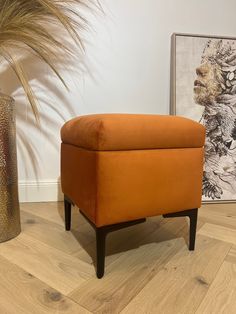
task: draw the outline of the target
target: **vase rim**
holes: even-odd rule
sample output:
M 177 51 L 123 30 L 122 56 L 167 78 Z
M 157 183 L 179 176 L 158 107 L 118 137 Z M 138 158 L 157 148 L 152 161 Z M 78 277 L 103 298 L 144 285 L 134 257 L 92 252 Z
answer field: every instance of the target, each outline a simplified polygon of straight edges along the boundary
M 0 91 L 0 99 L 5 99 L 3 100 L 14 102 L 14 98 L 9 95 L 5 94 Z

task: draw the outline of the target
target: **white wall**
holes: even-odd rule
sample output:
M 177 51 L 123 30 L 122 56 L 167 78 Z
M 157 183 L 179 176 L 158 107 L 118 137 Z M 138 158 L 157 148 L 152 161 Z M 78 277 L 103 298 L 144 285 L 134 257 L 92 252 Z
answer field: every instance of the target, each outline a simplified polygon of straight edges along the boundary
M 235 17 L 236 5 L 235 0 L 228 0 L 224 1 L 216 0 L 199 1 L 195 0 L 100 0 L 107 15 L 89 18 L 93 26 L 93 32 L 86 36 L 87 40 L 86 48 L 87 52 L 86 63 L 89 67 L 90 74 L 84 73 L 79 75 L 74 71 L 65 73 L 71 89 L 70 95 L 49 74 L 47 69 L 31 60 L 25 61 L 36 92 L 40 99 L 42 119 L 42 126 L 41 130 L 36 129 L 29 109 L 25 104 L 25 100 L 21 89 L 10 71 L 5 71 L 4 87 L 15 97 L 17 110 L 18 148 L 18 157 L 21 200 L 52 200 L 57 198 L 57 183 L 59 176 L 59 147 L 60 141 L 59 130 L 64 121 L 76 115 L 103 112 L 121 112 L 167 114 L 169 110 L 170 50 L 170 35 L 175 32 L 229 36 L 236 36 L 236 21 Z

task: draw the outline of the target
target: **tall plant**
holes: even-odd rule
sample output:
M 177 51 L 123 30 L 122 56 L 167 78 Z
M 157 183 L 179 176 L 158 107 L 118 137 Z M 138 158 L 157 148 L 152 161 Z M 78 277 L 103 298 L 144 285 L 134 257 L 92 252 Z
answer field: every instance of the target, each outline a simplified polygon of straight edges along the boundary
M 38 119 L 37 101 L 28 80 L 27 75 L 19 60 L 18 53 L 23 51 L 33 53 L 49 66 L 66 87 L 66 84 L 59 72 L 56 65 L 57 56 L 61 54 L 71 55 L 72 53 L 65 43 L 64 44 L 51 28 L 59 27 L 57 34 L 62 27 L 81 49 L 83 49 L 83 44 L 80 32 L 86 28 L 87 22 L 81 13 L 80 9 L 87 8 L 91 9 L 99 6 L 98 0 L 0 0 L 0 58 L 5 59 L 14 71 L 23 87 L 34 113 L 36 118 Z
M 22 55 L 30 53 L 35 55 L 48 65 L 65 86 L 66 85 L 58 70 L 58 56 L 64 55 L 71 55 L 72 51 L 68 48 L 67 41 L 61 40 L 59 35 L 61 29 L 66 32 L 82 50 L 83 46 L 81 35 L 81 31 L 87 26 L 87 22 L 80 12 L 83 7 L 92 9 L 99 6 L 98 0 L 0 0 L 0 60 L 5 59 L 15 73 L 21 83 L 30 103 L 37 121 L 39 121 L 37 102 L 23 66 L 20 61 Z M 20 233 L 20 216 L 18 196 L 15 126 L 12 103 L 12 98 L 0 92 L 0 242 L 6 241 L 16 236 Z

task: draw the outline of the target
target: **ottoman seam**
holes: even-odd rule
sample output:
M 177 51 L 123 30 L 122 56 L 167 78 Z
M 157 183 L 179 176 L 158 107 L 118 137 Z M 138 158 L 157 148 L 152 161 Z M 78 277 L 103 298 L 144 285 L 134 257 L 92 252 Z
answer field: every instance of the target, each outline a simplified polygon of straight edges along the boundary
M 61 142 L 64 144 L 73 146 L 78 148 L 81 149 L 88 151 L 99 152 L 113 152 L 130 151 L 135 151 L 152 150 L 162 150 L 187 149 L 198 148 L 202 148 L 205 146 L 195 146 L 187 147 L 181 146 L 177 147 L 165 147 L 147 148 L 138 148 L 126 149 L 128 148 L 122 149 L 117 149 L 107 150 L 109 149 L 101 150 L 98 149 L 96 150 L 83 146 L 78 146 L 78 145 L 67 142 Z

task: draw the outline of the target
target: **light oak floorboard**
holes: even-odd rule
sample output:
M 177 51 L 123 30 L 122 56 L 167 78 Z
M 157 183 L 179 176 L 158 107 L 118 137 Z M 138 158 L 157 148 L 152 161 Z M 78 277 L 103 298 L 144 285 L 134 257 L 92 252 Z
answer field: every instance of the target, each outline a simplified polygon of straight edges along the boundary
M 89 310 L 94 313 L 119 313 L 131 300 L 153 277 L 165 264 L 174 254 L 184 246 L 185 250 L 187 249 L 183 239 L 178 239 L 155 244 L 157 243 L 147 244 L 137 249 L 126 252 L 122 255 L 113 263 L 107 267 L 105 276 L 103 279 L 99 280 L 92 278 L 78 288 L 69 295 L 71 298 Z
M 5 314 L 79 314 L 89 314 L 89 312 L 56 290 L 47 285 L 29 273 L 0 256 L 0 313 Z
M 225 257 L 230 249 L 231 245 L 220 241 L 202 236 L 198 236 L 198 241 L 196 251 L 192 252 L 186 251 L 184 248 L 173 257 L 166 265 L 143 289 L 127 306 L 121 313 L 123 314 L 128 313 L 179 313 L 187 313 L 185 314 L 195 313 L 202 300 L 206 294 L 209 287 L 221 265 Z
M 222 226 L 234 229 L 236 229 L 236 204 L 231 203 L 229 204 L 211 204 L 203 205 L 199 210 L 199 220 L 205 222 Z
M 236 312 L 236 265 L 228 262 L 224 262 L 218 273 L 207 294 L 201 305 L 198 309 L 196 313 L 199 314 L 235 314 Z
M 63 203 L 29 203 L 21 204 L 22 218 L 22 233 L 16 238 L 0 245 L 0 307 L 0 314 L 30 313 L 34 314 L 47 313 L 86 313 L 85 307 L 90 313 L 101 313 L 114 314 L 122 312 L 129 313 L 172 313 L 201 313 L 205 303 L 209 313 L 215 313 L 214 302 L 209 300 L 215 297 L 215 291 L 210 288 L 222 277 L 229 272 L 233 283 L 236 274 L 232 270 L 224 269 L 226 262 L 236 266 L 235 224 L 236 204 L 208 204 L 199 209 L 198 232 L 196 242 L 196 248 L 194 252 L 188 252 L 189 224 L 189 218 L 180 218 L 164 219 L 160 216 L 148 218 L 147 222 L 109 234 L 107 239 L 105 276 L 100 280 L 96 278 L 95 269 L 95 233 L 93 229 L 79 212 L 78 208 L 72 208 L 72 229 L 68 232 L 64 231 L 64 212 Z M 224 298 L 228 311 L 235 307 L 234 294 L 234 284 L 226 287 Z
M 64 226 L 64 203 L 62 202 L 46 202 L 42 203 L 21 203 L 20 206 L 20 210 L 22 210 L 46 219 L 49 221 L 56 223 L 62 226 Z
M 22 232 L 38 240 L 62 251 L 66 253 L 71 254 L 76 253 L 91 242 L 94 241 L 94 236 L 91 232 L 91 227 L 87 224 L 82 225 L 76 230 L 73 229 L 69 232 L 65 230 L 64 226 L 59 225 L 48 220 L 40 217 L 36 215 L 33 215 L 27 212 L 21 211 L 21 218 Z
M 228 262 L 236 264 L 236 246 L 232 246 L 232 247 L 227 256 L 226 257 L 225 261 L 229 261 Z
M 217 239 L 223 241 L 231 243 L 235 245 L 236 245 L 236 229 L 232 229 L 222 226 L 206 223 L 203 227 L 199 229 L 198 234 L 204 235 L 209 237 Z
M 58 224 L 64 227 L 65 224 L 64 219 L 64 202 L 47 202 L 43 203 L 21 203 L 20 205 L 20 209 L 22 210 L 46 219 L 50 221 Z M 72 229 L 77 229 L 82 225 L 87 225 L 87 221 L 79 211 L 79 210 L 76 206 L 72 206 L 72 213 L 73 217 L 72 222 Z
M 23 233 L 16 238 L 10 241 L 0 244 L 0 255 L 24 269 L 25 271 L 29 272 L 52 287 L 64 294 L 67 294 L 73 290 L 93 275 L 94 275 L 94 268 L 90 265 L 79 260 L 61 251 L 44 244 Z

